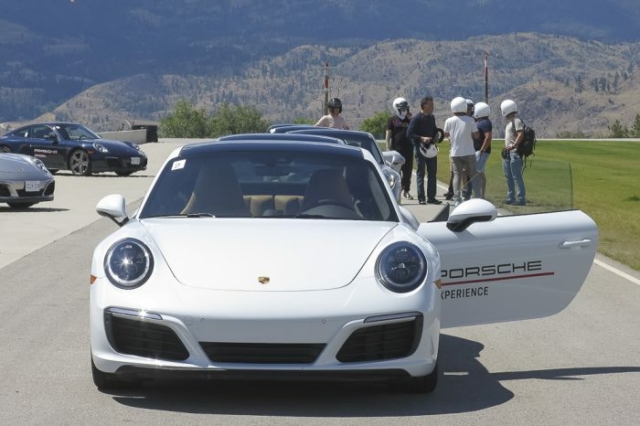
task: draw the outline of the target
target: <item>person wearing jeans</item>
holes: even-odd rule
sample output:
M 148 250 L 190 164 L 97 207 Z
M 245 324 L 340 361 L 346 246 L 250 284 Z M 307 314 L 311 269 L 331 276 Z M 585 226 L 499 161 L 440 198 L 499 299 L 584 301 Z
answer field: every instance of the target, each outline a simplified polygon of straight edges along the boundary
M 526 194 L 522 171 L 523 171 L 523 162 L 520 156 L 516 150 L 510 150 L 508 154 L 508 158 L 502 160 L 504 176 L 505 176 L 507 187 L 507 195 L 506 204 L 513 205 L 526 205 Z M 517 195 L 515 191 L 517 186 Z
M 517 115 L 517 104 L 512 100 L 506 100 L 501 103 L 501 111 L 502 115 L 508 122 L 505 129 L 505 147 L 503 151 L 503 170 L 507 186 L 507 196 L 505 204 L 526 205 L 526 191 L 522 173 L 523 167 L 523 162 L 518 150 L 518 146 L 522 142 L 524 135 L 524 123 Z M 517 185 L 517 195 L 515 191 Z

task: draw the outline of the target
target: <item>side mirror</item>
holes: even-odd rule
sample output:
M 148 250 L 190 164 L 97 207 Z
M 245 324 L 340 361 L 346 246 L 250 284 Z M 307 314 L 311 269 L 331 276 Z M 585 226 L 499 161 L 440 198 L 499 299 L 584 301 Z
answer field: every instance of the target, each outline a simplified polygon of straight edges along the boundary
M 119 194 L 112 194 L 101 199 L 96 206 L 96 210 L 99 215 L 106 217 L 115 222 L 118 226 L 122 226 L 127 223 L 129 219 L 126 212 L 125 201 L 124 197 Z M 123 218 L 119 222 L 117 218 Z
M 384 161 L 392 168 L 398 172 L 400 172 L 401 168 L 404 164 L 406 160 L 400 153 L 394 150 L 386 151 L 382 153 Z
M 471 199 L 461 204 L 452 211 L 447 221 L 447 228 L 454 232 L 461 232 L 467 229 L 472 224 L 478 222 L 488 222 L 494 220 L 497 216 L 497 210 L 493 204 L 483 199 Z

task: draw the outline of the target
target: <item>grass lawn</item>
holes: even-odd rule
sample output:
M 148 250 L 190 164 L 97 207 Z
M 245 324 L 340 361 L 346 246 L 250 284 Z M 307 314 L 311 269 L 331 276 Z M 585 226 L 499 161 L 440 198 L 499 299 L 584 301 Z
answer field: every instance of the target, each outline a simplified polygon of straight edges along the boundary
M 538 141 L 534 157 L 528 162 L 524 174 L 528 205 L 524 207 L 511 207 L 503 204 L 506 194 L 506 184 L 503 176 L 500 151 L 504 143 L 500 140 L 493 140 L 493 150 L 487 166 L 487 199 L 500 208 L 508 208 L 515 213 L 558 210 L 573 208 L 580 209 L 593 218 L 599 227 L 600 239 L 598 251 L 635 269 L 640 271 L 640 186 L 638 170 L 640 166 L 640 143 L 635 142 L 574 140 L 564 141 Z M 448 159 L 449 143 L 445 141 L 440 145 L 438 179 L 445 183 L 449 181 L 449 163 Z

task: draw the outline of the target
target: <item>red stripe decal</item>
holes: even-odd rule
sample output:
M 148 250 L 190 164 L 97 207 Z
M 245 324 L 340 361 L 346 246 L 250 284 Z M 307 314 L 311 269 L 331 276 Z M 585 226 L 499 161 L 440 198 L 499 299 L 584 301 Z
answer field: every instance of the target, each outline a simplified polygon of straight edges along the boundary
M 513 280 L 517 279 L 530 278 L 544 276 L 552 276 L 556 274 L 553 272 L 545 272 L 543 273 L 531 274 L 523 275 L 492 278 L 481 279 L 473 280 L 459 281 L 444 283 L 443 281 L 442 287 L 449 286 L 478 283 L 498 281 Z

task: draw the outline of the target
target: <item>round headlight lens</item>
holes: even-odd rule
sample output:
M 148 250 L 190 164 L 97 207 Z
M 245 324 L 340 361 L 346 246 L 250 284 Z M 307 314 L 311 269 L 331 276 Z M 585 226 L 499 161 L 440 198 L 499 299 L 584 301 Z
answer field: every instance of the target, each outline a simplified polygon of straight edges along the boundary
M 107 153 L 109 152 L 107 148 L 102 144 L 98 143 L 94 143 L 93 146 L 97 151 L 103 153 Z
M 384 174 L 391 189 L 392 187 L 392 190 L 395 186 L 397 182 L 396 177 L 395 175 L 387 170 L 383 170 L 383 174 Z
M 117 287 L 125 289 L 131 289 L 139 287 L 147 281 L 153 270 L 153 258 L 149 249 L 146 245 L 139 241 L 134 239 L 125 239 L 114 244 L 108 251 L 105 260 L 105 270 L 108 278 Z
M 407 242 L 397 242 L 385 248 L 378 258 L 376 268 L 377 277 L 386 288 L 397 293 L 406 293 L 418 288 L 425 278 L 427 273 L 427 262 L 425 257 L 421 250 L 416 246 Z

